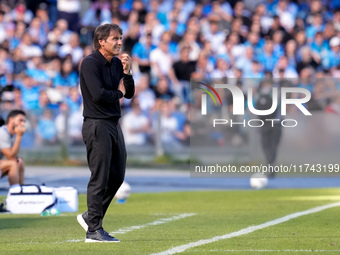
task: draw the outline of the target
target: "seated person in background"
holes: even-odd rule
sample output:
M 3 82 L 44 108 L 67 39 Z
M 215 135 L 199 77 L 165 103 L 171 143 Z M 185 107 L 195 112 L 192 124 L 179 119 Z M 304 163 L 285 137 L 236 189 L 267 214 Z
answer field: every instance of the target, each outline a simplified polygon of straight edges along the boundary
M 143 113 L 140 107 L 139 97 L 134 97 L 131 101 L 131 106 L 132 110 L 125 115 L 122 119 L 122 129 L 124 133 L 126 145 L 138 145 L 142 146 L 146 144 L 148 140 L 148 137 L 152 132 L 150 123 L 147 117 Z
M 25 127 L 25 120 L 26 122 L 25 113 L 21 110 L 12 110 L 8 115 L 7 120 L 7 124 L 0 127 L 0 168 L 1 178 L 8 175 L 9 184 L 12 186 L 21 184 L 20 185 L 24 184 L 24 164 L 21 158 L 18 157 L 18 153 L 20 148 L 22 137 L 26 130 Z

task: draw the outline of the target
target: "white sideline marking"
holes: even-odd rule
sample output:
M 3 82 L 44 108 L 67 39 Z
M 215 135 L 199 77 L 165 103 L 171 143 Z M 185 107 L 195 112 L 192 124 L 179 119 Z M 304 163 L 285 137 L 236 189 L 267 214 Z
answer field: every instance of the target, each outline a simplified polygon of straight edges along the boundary
M 276 250 L 258 249 L 238 250 L 234 250 L 228 249 L 225 250 L 221 249 L 216 249 L 214 250 L 193 250 L 193 252 L 321 252 L 340 252 L 340 250 L 303 250 L 289 250 L 291 249 L 283 250 Z
M 183 219 L 187 217 L 193 216 L 197 214 L 195 213 L 183 213 L 185 214 L 180 214 L 167 218 L 158 219 L 158 220 L 142 225 L 133 226 L 125 228 L 118 229 L 117 231 L 110 232 L 110 234 L 124 234 L 131 231 L 141 229 L 149 226 L 153 226 L 167 223 L 173 221 Z M 57 242 L 53 242 L 56 243 L 65 243 L 84 242 L 84 239 L 74 239 L 65 241 Z
M 335 207 L 340 206 L 340 202 L 335 202 L 337 203 L 333 203 L 320 206 L 303 211 L 290 214 L 280 218 L 270 221 L 264 223 L 259 225 L 247 227 L 247 228 L 220 236 L 216 236 L 212 238 L 208 239 L 204 239 L 179 246 L 175 247 L 159 253 L 154 253 L 150 255 L 167 255 L 179 253 L 191 248 L 214 242 L 221 240 L 228 239 L 239 236 L 251 233 L 255 231 L 269 227 L 275 225 L 306 215 L 322 211 L 331 208 Z
M 111 235 L 116 234 L 124 234 L 131 231 L 136 230 L 150 226 L 153 226 L 162 224 L 177 220 L 192 216 L 196 215 L 196 213 L 185 213 L 187 214 L 182 214 L 176 215 L 172 217 L 159 219 L 159 220 L 142 225 L 133 226 L 125 228 L 118 229 L 117 231 L 110 232 Z

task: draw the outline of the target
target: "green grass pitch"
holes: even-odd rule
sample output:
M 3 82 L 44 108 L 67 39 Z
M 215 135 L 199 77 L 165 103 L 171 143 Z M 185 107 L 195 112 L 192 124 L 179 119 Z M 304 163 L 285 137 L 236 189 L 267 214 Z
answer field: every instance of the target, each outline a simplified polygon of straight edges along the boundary
M 150 254 L 165 251 L 174 247 L 222 235 L 260 224 L 297 212 L 306 210 L 321 205 L 328 204 L 340 201 L 340 189 L 327 189 L 266 190 L 254 191 L 213 191 L 158 193 L 154 194 L 132 194 L 125 205 L 112 203 L 104 220 L 103 228 L 109 232 L 129 228 L 128 232 L 113 235 L 122 241 L 114 244 L 98 243 L 84 243 L 85 232 L 77 223 L 75 213 L 64 213 L 60 216 L 18 215 L 0 214 L 0 254 L 18 254 L 22 255 L 31 254 L 45 255 L 54 254 L 62 255 L 71 254 L 89 254 L 93 255 L 109 254 L 136 255 Z M 334 207 L 323 211 L 303 216 L 247 234 L 188 249 L 178 254 L 234 254 L 238 255 L 265 254 L 340 254 L 340 207 Z M 194 213 L 194 215 L 160 224 L 147 224 L 161 219 L 170 218 L 183 213 Z M 79 212 L 86 210 L 86 195 L 79 195 Z M 138 229 L 131 226 L 144 226 Z

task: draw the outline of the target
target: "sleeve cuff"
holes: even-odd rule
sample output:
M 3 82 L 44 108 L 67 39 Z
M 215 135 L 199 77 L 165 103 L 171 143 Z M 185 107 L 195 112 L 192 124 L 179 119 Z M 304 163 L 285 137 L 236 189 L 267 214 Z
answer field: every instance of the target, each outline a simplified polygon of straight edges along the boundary
M 125 74 L 124 72 L 124 79 L 131 79 L 132 77 L 132 73 Z
M 124 96 L 122 92 L 119 90 L 118 91 L 119 99 L 123 97 Z

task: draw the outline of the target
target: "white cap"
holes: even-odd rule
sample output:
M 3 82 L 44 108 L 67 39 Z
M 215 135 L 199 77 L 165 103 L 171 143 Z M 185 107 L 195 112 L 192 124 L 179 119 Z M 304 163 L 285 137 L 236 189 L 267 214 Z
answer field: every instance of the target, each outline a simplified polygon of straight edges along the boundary
M 332 38 L 329 43 L 330 47 L 333 47 L 340 46 L 340 38 L 337 36 L 336 36 Z

